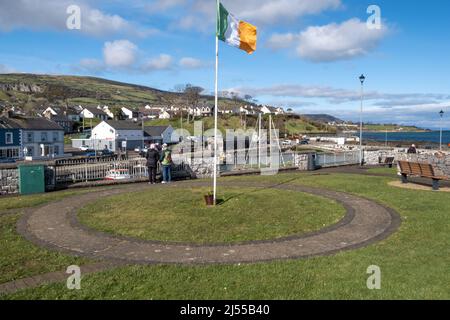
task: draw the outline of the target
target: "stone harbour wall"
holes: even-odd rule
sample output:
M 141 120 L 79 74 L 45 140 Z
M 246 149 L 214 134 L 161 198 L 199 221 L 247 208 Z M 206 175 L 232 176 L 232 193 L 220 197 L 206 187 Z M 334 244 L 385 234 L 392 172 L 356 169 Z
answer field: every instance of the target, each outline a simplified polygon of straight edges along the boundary
M 382 162 L 388 157 L 394 157 L 394 162 L 401 161 L 407 161 L 425 163 L 433 164 L 437 175 L 442 175 L 450 177 L 450 153 L 446 152 L 442 152 L 430 150 L 418 150 L 418 154 L 407 154 L 407 149 L 388 149 L 384 150 L 365 151 L 365 160 L 368 165 L 374 165 L 379 164 L 380 158 Z
M 19 191 L 19 184 L 18 169 L 0 169 L 0 195 L 6 195 L 17 194 Z
M 182 159 L 189 167 L 191 171 L 193 176 L 197 178 L 210 178 L 213 176 L 214 168 L 214 158 L 192 159 Z M 285 158 L 285 167 L 297 167 L 301 171 L 307 171 L 310 166 L 309 165 L 310 158 L 308 154 L 293 154 Z M 241 166 L 235 166 L 233 163 L 233 159 L 228 159 L 228 165 L 224 164 L 220 165 L 220 171 L 223 173 L 227 173 L 234 172 L 238 173 L 243 170 L 247 170 L 251 167 Z M 280 161 L 280 169 L 284 167 Z M 255 169 L 255 166 L 252 167 Z

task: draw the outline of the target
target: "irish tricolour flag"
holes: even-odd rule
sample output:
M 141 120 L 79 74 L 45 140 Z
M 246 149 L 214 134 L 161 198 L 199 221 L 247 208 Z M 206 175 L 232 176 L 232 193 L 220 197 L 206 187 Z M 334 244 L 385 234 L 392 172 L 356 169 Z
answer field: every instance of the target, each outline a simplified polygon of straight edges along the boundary
M 219 39 L 227 43 L 232 46 L 239 48 L 245 51 L 250 54 L 256 50 L 257 36 L 257 28 L 254 26 L 244 21 L 238 19 L 227 11 L 225 7 L 220 2 L 218 10 L 217 31 L 217 35 Z

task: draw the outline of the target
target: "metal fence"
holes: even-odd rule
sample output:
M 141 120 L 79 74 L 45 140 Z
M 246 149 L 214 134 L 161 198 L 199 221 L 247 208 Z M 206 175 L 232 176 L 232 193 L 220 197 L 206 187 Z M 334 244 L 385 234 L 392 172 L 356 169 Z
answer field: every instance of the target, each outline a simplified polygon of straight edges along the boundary
M 148 171 L 145 158 L 134 158 L 130 159 L 122 158 L 87 158 L 83 159 L 69 159 L 57 162 L 54 168 L 55 172 L 55 185 L 102 180 L 106 179 L 109 173 L 114 172 L 121 172 L 129 179 L 139 179 L 148 177 Z M 173 166 L 172 171 L 174 176 L 187 175 L 188 169 L 184 163 Z M 158 166 L 158 175 L 161 171 Z
M 315 164 L 316 167 L 334 167 L 339 166 L 359 164 L 359 158 L 360 156 L 359 151 L 348 151 L 350 152 L 328 153 L 319 153 L 316 155 Z

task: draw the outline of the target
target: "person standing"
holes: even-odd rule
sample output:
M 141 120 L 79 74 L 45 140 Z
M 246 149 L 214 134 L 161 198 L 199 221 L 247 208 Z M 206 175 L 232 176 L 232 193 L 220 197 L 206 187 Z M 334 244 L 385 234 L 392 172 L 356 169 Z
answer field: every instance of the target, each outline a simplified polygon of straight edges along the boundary
M 156 184 L 156 179 L 157 167 L 159 159 L 159 153 L 156 149 L 156 148 L 154 144 L 152 144 L 149 149 L 146 156 L 147 162 L 148 171 L 149 179 L 149 184 Z
M 171 171 L 172 159 L 171 152 L 167 145 L 168 144 L 164 144 L 162 150 L 161 156 L 160 159 L 162 167 L 163 181 L 162 183 L 170 183 L 171 181 Z
M 413 143 L 412 146 L 408 149 L 407 153 L 410 154 L 417 154 L 417 150 L 415 145 Z

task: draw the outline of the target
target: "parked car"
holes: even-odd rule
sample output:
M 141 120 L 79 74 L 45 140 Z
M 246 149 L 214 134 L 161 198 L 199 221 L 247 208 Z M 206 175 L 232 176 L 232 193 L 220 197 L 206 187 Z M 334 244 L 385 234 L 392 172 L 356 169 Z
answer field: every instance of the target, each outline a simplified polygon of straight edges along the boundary
M 81 146 L 80 149 L 82 151 L 88 151 L 89 149 L 89 147 L 87 146 Z
M 301 140 L 299 144 L 302 145 L 309 145 L 309 141 L 307 140 Z
M 143 149 L 140 147 L 138 147 L 134 149 L 135 152 L 140 153 L 144 152 L 145 154 L 148 150 L 148 147 L 144 147 Z
M 98 155 L 96 151 L 94 150 L 86 150 L 86 154 L 85 152 L 84 156 L 89 157 L 96 157 L 94 156 Z
M 13 163 L 17 162 L 13 159 L 12 159 L 6 158 L 8 159 L 0 159 L 0 164 L 5 164 Z
M 104 149 L 104 150 L 99 151 L 99 155 L 104 156 L 113 156 L 114 154 L 114 152 L 108 149 Z

